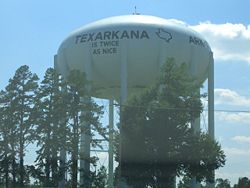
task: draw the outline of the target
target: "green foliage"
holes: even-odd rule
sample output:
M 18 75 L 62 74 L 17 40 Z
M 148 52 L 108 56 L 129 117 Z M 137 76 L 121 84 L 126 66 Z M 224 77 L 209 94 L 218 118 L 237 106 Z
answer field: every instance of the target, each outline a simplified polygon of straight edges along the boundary
M 102 129 L 100 125 L 99 120 L 102 114 L 102 107 L 100 107 L 91 99 L 90 92 L 90 87 L 85 74 L 76 70 L 72 70 L 67 79 L 66 84 L 67 86 L 65 91 L 67 96 L 67 111 L 69 122 L 67 126 L 69 130 L 68 143 L 68 149 L 71 155 L 70 166 L 71 164 L 72 182 L 72 187 L 77 187 L 77 180 L 79 152 L 79 147 L 80 135 L 82 133 L 94 136 L 93 131 L 91 134 L 91 126 L 99 130 Z M 79 157 L 85 157 L 83 154 Z
M 107 169 L 103 166 L 101 166 L 100 169 L 97 170 L 97 172 L 93 172 L 92 175 L 91 180 L 92 178 L 91 183 L 92 181 L 91 188 L 98 188 L 102 187 L 103 188 L 107 187 Z
M 58 165 L 58 154 L 60 146 L 60 134 L 61 136 L 60 126 L 61 116 L 60 118 L 61 109 L 64 108 L 61 99 L 63 95 L 62 90 L 59 88 L 62 87 L 62 82 L 58 74 L 56 74 L 55 69 L 49 68 L 46 72 L 44 78 L 39 86 L 38 90 L 36 94 L 35 106 L 32 115 L 34 123 L 37 125 L 36 129 L 37 145 L 40 149 L 36 151 L 37 153 L 37 157 L 36 162 L 38 167 L 37 171 L 41 173 L 43 172 L 42 168 L 45 168 L 44 173 L 40 175 L 42 182 L 44 186 L 57 186 L 57 181 L 59 172 Z M 50 178 L 50 173 L 52 173 L 52 178 Z M 35 174 L 34 169 L 33 169 L 32 173 Z
M 65 167 L 66 168 L 70 167 L 71 181 L 71 187 L 76 187 L 77 185 L 78 164 L 79 156 L 79 146 L 80 136 L 83 132 L 91 134 L 90 130 L 90 126 L 92 126 L 98 131 L 102 131 L 103 135 L 105 130 L 102 128 L 99 120 L 102 114 L 102 107 L 98 106 L 90 97 L 89 83 L 86 79 L 85 74 L 75 70 L 71 71 L 67 79 L 68 80 L 62 80 L 60 76 L 51 68 L 46 71 L 44 79 L 41 83 L 37 94 L 34 115 L 37 125 L 37 137 L 38 135 L 37 143 L 40 148 L 37 152 L 37 158 L 36 162 L 37 168 L 32 168 L 33 175 L 36 175 L 40 179 L 42 186 L 57 186 L 58 181 L 62 175 Z M 58 166 L 59 154 L 62 150 L 67 151 L 70 156 L 70 160 L 67 161 L 67 166 Z M 97 146 L 95 142 L 92 142 L 93 146 Z
M 60 179 L 60 173 L 63 178 L 63 170 L 67 170 L 71 174 L 70 187 L 76 187 L 78 181 L 77 176 L 78 170 L 79 153 L 78 149 L 80 134 L 88 132 L 93 136 L 97 133 L 106 137 L 106 130 L 99 122 L 102 115 L 102 107 L 96 104 L 94 100 L 90 98 L 90 84 L 86 79 L 85 74 L 78 71 L 72 71 L 66 81 L 51 68 L 47 69 L 44 78 L 38 86 L 38 77 L 30 72 L 28 66 L 21 66 L 10 81 L 5 90 L 0 92 L 0 184 L 4 183 L 6 187 L 22 187 L 30 183 L 31 176 L 35 180 L 36 184 L 44 187 L 51 186 L 57 187 Z M 25 165 L 24 158 L 27 145 L 32 142 L 37 144 L 37 157 L 34 165 L 29 166 Z M 59 158 L 63 149 L 71 158 L 65 162 L 65 166 L 60 166 L 63 161 Z M 105 175 L 103 168 L 96 177 L 100 183 Z M 92 147 L 98 147 L 98 142 L 92 140 Z M 82 113 L 83 110 L 89 113 Z M 19 185 L 15 182 L 19 181 Z
M 69 75 L 67 81 L 63 81 L 60 75 L 56 74 L 55 70 L 50 68 L 46 72 L 44 78 L 38 88 L 38 77 L 29 71 L 29 66 L 21 66 L 10 81 L 5 90 L 0 92 L 0 179 L 6 186 L 19 187 L 29 183 L 31 176 L 35 179 L 38 186 L 57 186 L 59 178 L 59 160 L 60 152 L 63 148 L 70 157 L 65 168 L 71 175 L 70 181 L 72 187 L 77 187 L 77 180 L 79 153 L 78 149 L 79 143 L 79 137 L 81 133 L 87 133 L 93 136 L 97 132 L 106 139 L 107 131 L 99 122 L 102 115 L 102 108 L 90 98 L 91 86 L 87 80 L 85 74 L 78 71 L 72 71 Z M 122 120 L 122 164 L 122 176 L 127 178 L 128 182 L 137 186 L 134 187 L 156 186 L 171 187 L 175 175 L 197 176 L 198 180 L 211 180 L 211 170 L 218 168 L 224 164 L 225 157 L 219 145 L 204 134 L 194 134 L 190 125 L 199 115 L 202 110 L 202 106 L 197 91 L 201 85 L 187 74 L 188 67 L 184 64 L 176 68 L 174 59 L 169 59 L 167 64 L 163 68 L 161 76 L 156 84 L 139 96 L 132 98 L 122 110 L 121 114 Z M 37 159 L 35 166 L 26 166 L 24 161 L 25 149 L 32 142 L 37 143 Z M 92 187 L 105 187 L 107 182 L 106 168 L 102 167 L 96 172 L 91 173 Z M 92 140 L 92 147 L 99 147 L 98 142 Z M 115 142 L 117 157 L 119 156 L 118 142 Z M 83 109 L 88 113 L 80 113 Z M 19 185 L 15 182 L 19 180 Z
M 190 177 L 196 176 L 198 181 L 213 181 L 213 176 L 212 170 L 216 169 L 224 165 L 225 161 L 225 156 L 218 143 L 212 140 L 207 134 L 195 133 L 190 124 L 197 118 L 202 111 L 202 105 L 198 91 L 201 86 L 201 84 L 193 79 L 188 73 L 188 68 L 185 63 L 177 67 L 173 59 L 169 59 L 164 66 L 160 77 L 156 84 L 139 96 L 135 96 L 122 108 L 121 117 L 122 117 L 121 128 L 121 176 L 126 178 L 129 184 L 141 187 L 146 187 L 147 185 L 163 187 L 171 187 L 173 183 L 173 179 L 175 175 L 185 174 Z M 120 153 L 117 153 L 119 159 Z
M 190 188 L 191 187 L 192 179 L 190 177 L 186 176 L 184 176 L 179 182 L 177 186 L 177 188 Z
M 217 180 L 216 178 L 216 188 L 231 188 L 230 181 L 227 179 L 218 178 Z
M 11 164 L 11 149 L 9 145 L 10 141 L 10 133 L 11 129 L 7 126 L 5 126 L 7 122 L 7 104 L 5 100 L 5 95 L 7 94 L 3 91 L 1 91 L 0 94 L 0 106 L 1 104 L 0 111 L 0 174 L 2 173 L 4 174 L 5 186 L 7 187 L 9 184 L 10 179 L 9 178 L 9 167 Z
M 244 178 L 239 178 L 238 183 L 237 184 L 232 187 L 234 188 L 250 188 L 250 180 L 246 177 L 242 177 Z
M 8 101 L 7 110 L 10 114 L 11 111 L 10 125 L 11 131 L 14 135 L 11 139 L 14 140 L 16 139 L 15 143 L 11 143 L 12 147 L 13 155 L 18 153 L 19 159 L 19 169 L 17 170 L 15 166 L 15 156 L 12 156 L 13 182 L 15 182 L 15 177 L 16 169 L 19 173 L 19 186 L 22 187 L 24 186 L 25 178 L 25 170 L 24 163 L 25 147 L 30 143 L 34 141 L 34 136 L 33 138 L 34 132 L 33 125 L 31 119 L 31 113 L 33 109 L 34 103 L 34 94 L 38 86 L 38 78 L 36 74 L 31 73 L 28 66 L 24 65 L 17 69 L 13 78 L 9 80 L 9 83 L 6 88 L 6 101 Z

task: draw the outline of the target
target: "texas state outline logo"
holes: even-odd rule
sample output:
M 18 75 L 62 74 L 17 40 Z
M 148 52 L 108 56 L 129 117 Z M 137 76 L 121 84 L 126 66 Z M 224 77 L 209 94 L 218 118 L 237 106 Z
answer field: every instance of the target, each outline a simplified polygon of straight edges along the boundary
M 158 28 L 158 31 L 156 33 L 157 36 L 161 39 L 168 43 L 169 43 L 172 38 L 172 37 L 171 33 L 161 28 Z

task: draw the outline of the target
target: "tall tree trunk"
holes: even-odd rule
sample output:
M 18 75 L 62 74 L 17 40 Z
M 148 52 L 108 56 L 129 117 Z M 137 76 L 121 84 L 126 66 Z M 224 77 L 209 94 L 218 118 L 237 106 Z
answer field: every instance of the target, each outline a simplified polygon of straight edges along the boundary
M 51 158 L 50 152 L 50 148 L 51 146 L 49 145 L 50 141 L 50 130 L 48 127 L 47 134 L 47 142 L 45 146 L 45 151 L 44 151 L 46 156 L 45 159 L 46 160 L 45 165 L 45 186 L 50 186 L 50 171 L 51 161 L 50 156 Z
M 67 137 L 66 133 L 67 121 L 65 118 L 65 121 L 62 123 L 60 129 L 61 127 L 62 133 L 61 137 L 60 154 L 60 163 L 59 174 L 59 178 L 58 178 L 59 180 L 58 185 L 59 183 L 58 187 L 62 188 L 66 188 L 65 187 L 66 178 L 65 180 L 66 166 L 66 135 Z M 66 116 L 67 115 L 63 116 L 66 117 Z
M 76 149 L 74 152 L 73 150 L 72 157 L 72 188 L 77 188 L 77 180 L 78 164 L 77 153 L 78 153 L 77 149 L 75 148 Z
M 16 169 L 17 171 L 16 167 L 16 163 L 15 156 L 16 155 L 12 154 L 12 187 L 16 187 Z
M 10 158 L 11 162 L 11 166 L 12 182 L 12 186 L 10 187 L 16 187 L 16 173 L 17 171 L 16 166 L 16 162 L 15 153 L 16 155 L 15 148 L 15 143 L 13 143 L 14 141 L 13 139 L 10 144 L 11 148 L 11 154 Z M 13 136 L 13 131 L 12 134 Z
M 20 160 L 19 165 L 20 169 L 19 173 L 20 179 L 19 183 L 20 187 L 24 187 L 24 175 L 25 171 L 24 166 L 24 142 L 25 144 L 24 135 L 24 108 L 23 110 L 24 103 L 24 99 L 22 99 L 21 103 L 21 107 L 22 109 L 20 111 L 21 115 L 20 113 L 20 126 L 19 124 L 20 128 L 19 136 L 20 152 Z
M 49 186 L 50 182 L 50 157 L 48 149 L 48 147 L 45 152 L 46 152 L 45 167 L 45 186 Z
M 7 155 L 7 150 L 5 150 L 5 154 L 4 159 L 5 160 L 4 164 L 5 178 L 5 187 L 8 188 L 9 186 L 9 159 Z
M 25 171 L 24 166 L 24 146 L 23 139 L 23 135 L 20 135 L 20 162 L 19 164 L 20 166 L 20 170 L 19 174 L 20 172 L 19 176 L 20 174 L 20 179 L 19 183 L 20 187 L 24 187 L 24 175 Z
M 52 151 L 51 165 L 52 179 L 52 186 L 57 187 L 58 177 L 58 163 L 57 165 L 58 160 L 57 151 L 56 152 L 54 148 Z

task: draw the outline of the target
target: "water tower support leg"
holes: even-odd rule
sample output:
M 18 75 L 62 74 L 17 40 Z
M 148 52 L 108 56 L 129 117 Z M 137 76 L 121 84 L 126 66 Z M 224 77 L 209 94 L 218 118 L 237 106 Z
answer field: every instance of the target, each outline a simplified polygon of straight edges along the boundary
M 125 102 L 127 98 L 127 90 L 128 86 L 127 82 L 128 78 L 127 71 L 128 67 L 127 66 L 127 54 L 126 50 L 128 49 L 124 48 L 122 52 L 123 53 L 121 59 L 121 71 L 120 69 L 121 73 L 120 78 L 121 83 L 120 98 L 120 103 L 122 106 Z
M 59 164 L 60 172 L 58 186 L 58 188 L 65 188 L 66 173 L 65 172 L 66 155 L 66 151 L 64 147 L 66 144 L 65 145 L 66 141 L 65 139 L 64 141 L 65 143 L 62 143 L 62 145 L 60 149 L 59 160 L 60 160 Z M 57 60 L 57 55 L 54 55 L 54 69 L 56 72 L 60 72 L 58 71 Z M 61 128 L 64 130 L 64 120 L 62 119 L 60 123 Z M 66 128 L 66 125 L 65 126 Z
M 190 53 L 190 58 L 191 56 L 190 63 L 190 69 L 192 74 L 195 75 L 196 75 L 198 71 L 197 66 L 192 62 L 194 61 L 193 57 L 195 57 L 194 52 L 195 54 L 194 48 L 192 45 L 190 49 L 191 50 Z M 200 131 L 200 117 L 199 117 L 196 119 L 192 122 L 191 121 L 191 126 L 194 132 L 195 133 L 199 133 Z M 196 176 L 192 177 L 191 182 L 191 188 L 200 188 L 200 184 L 201 183 L 197 182 Z M 198 96 L 200 96 L 200 89 L 199 89 L 195 92 L 197 92 Z
M 90 152 L 91 134 L 91 129 L 90 125 L 86 122 L 83 122 L 81 125 L 81 129 L 80 148 L 80 188 L 90 188 Z M 84 102 L 89 102 L 90 99 L 88 98 L 83 98 Z M 81 112 L 84 113 L 88 113 L 85 111 Z
M 200 131 L 200 117 L 199 117 L 195 119 L 191 124 L 192 127 L 194 132 L 197 133 L 201 132 Z M 196 177 L 193 177 L 191 181 L 191 187 L 194 188 L 200 188 L 200 184 L 201 183 L 197 182 Z M 199 95 L 200 97 L 200 90 L 197 91 L 197 92 Z
M 122 109 L 123 105 L 124 105 L 127 98 L 127 92 L 128 87 L 127 80 L 128 75 L 127 70 L 128 69 L 127 64 L 127 50 L 126 46 L 123 46 L 122 49 L 121 61 L 120 72 L 121 72 L 120 77 L 120 112 Z M 122 176 L 122 167 L 121 163 L 122 159 L 121 152 L 122 150 L 121 145 L 122 125 L 121 120 L 122 122 L 121 112 L 120 115 L 120 140 L 119 142 L 120 146 L 119 151 L 120 155 L 119 162 L 119 166 L 120 166 L 118 178 L 119 178 L 118 185 L 119 188 L 127 188 L 128 186 L 125 180 Z
M 209 127 L 208 128 L 209 134 L 212 139 L 215 139 L 214 124 L 214 63 L 213 59 L 209 62 L 211 62 L 209 68 L 208 85 L 208 123 Z
M 214 139 L 215 139 L 214 126 L 214 62 L 212 52 L 210 58 L 211 58 L 209 66 L 208 77 L 208 132 L 211 138 Z M 208 183 L 208 187 L 210 188 L 214 188 L 215 186 L 215 184 L 213 183 Z M 215 172 L 213 172 L 213 173 L 215 177 Z
M 114 175 L 113 170 L 113 155 L 114 157 L 113 152 L 113 135 L 114 119 L 114 107 L 113 100 L 109 100 L 109 165 L 108 172 L 109 170 L 108 177 L 108 188 L 113 188 Z
M 193 125 L 194 123 L 193 127 L 195 132 L 201 131 L 200 130 L 200 118 L 198 118 L 194 121 Z M 191 188 L 200 188 L 200 184 L 201 183 L 197 182 L 196 177 L 192 177 L 191 184 Z
M 88 188 L 91 186 L 90 177 L 90 154 L 91 134 L 91 129 L 90 124 L 86 122 L 82 122 L 81 127 L 80 146 L 80 188 Z M 93 64 L 92 55 L 91 51 L 89 51 L 88 55 L 86 55 L 84 60 L 82 64 L 84 66 L 83 68 L 85 71 L 87 80 L 92 80 L 92 73 L 93 69 L 92 64 Z M 84 97 L 80 99 L 85 103 L 89 103 L 91 99 L 91 97 Z M 87 84 L 86 89 L 91 92 L 91 86 Z M 83 114 L 88 112 L 85 108 L 82 112 Z M 86 47 L 85 51 L 90 50 L 90 48 Z M 83 63 L 86 62 L 88 63 Z

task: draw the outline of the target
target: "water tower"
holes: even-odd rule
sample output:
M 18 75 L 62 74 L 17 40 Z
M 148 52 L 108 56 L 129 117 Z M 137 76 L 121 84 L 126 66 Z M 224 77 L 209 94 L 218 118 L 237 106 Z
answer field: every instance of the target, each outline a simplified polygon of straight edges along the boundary
M 174 58 L 177 64 L 187 63 L 191 74 L 200 81 L 205 81 L 208 77 L 208 98 L 209 102 L 208 109 L 209 134 L 214 138 L 213 90 L 214 92 L 213 77 L 213 57 L 211 49 L 209 45 L 201 35 L 182 24 L 177 23 L 176 21 L 163 19 L 158 17 L 141 15 L 127 15 L 107 18 L 86 25 L 72 32 L 61 44 L 55 58 L 55 69 L 66 78 L 70 70 L 76 69 L 85 72 L 88 78 L 92 83 L 92 88 L 96 91 L 93 97 L 108 99 L 111 101 L 116 100 L 121 104 L 126 100 L 127 96 L 140 91 L 153 83 L 159 74 L 161 65 L 166 62 L 167 58 Z M 89 139 L 84 140 L 85 135 L 83 135 L 83 141 L 88 151 Z M 193 126 L 198 130 L 200 126 L 199 120 Z M 110 115 L 110 124 L 112 124 L 112 112 Z M 111 152 L 110 159 L 113 160 Z M 112 160 L 110 162 L 112 167 Z M 113 110 L 111 106 L 110 110 Z

